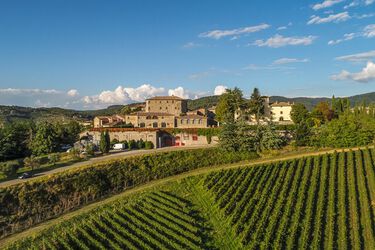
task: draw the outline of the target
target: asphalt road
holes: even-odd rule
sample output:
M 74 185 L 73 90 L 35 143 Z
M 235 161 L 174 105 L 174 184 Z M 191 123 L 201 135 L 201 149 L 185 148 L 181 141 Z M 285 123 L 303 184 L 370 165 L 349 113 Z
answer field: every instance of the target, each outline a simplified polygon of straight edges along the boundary
M 203 146 L 195 146 L 173 147 L 168 147 L 149 150 L 138 150 L 118 152 L 112 152 L 111 154 L 103 156 L 92 158 L 86 161 L 75 163 L 74 164 L 58 168 L 36 174 L 34 177 L 27 179 L 16 179 L 3 182 L 0 183 L 0 187 L 4 187 L 14 185 L 20 183 L 29 181 L 34 180 L 40 177 L 57 173 L 65 171 L 74 168 L 93 164 L 112 159 L 119 159 L 133 156 L 150 154 L 162 152 L 166 152 L 184 150 L 198 148 L 205 148 L 214 146 L 212 145 L 205 145 Z

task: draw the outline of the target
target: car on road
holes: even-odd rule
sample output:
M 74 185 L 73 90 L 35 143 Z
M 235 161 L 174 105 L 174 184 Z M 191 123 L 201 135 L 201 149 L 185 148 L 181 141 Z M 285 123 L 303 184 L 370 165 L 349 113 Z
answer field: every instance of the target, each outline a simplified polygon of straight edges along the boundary
M 24 173 L 20 176 L 17 178 L 21 179 L 25 179 L 33 177 L 33 174 L 29 172 L 26 172 Z

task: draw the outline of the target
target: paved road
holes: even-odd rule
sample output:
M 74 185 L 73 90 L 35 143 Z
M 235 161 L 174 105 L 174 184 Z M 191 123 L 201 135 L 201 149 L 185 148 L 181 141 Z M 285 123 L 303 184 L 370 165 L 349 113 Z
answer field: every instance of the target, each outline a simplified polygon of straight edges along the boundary
M 5 187 L 32 180 L 34 180 L 40 177 L 68 170 L 74 168 L 93 164 L 112 159 L 124 158 L 133 156 L 150 154 L 162 152 L 166 152 L 184 150 L 198 148 L 204 148 L 211 147 L 214 145 L 206 145 L 202 146 L 195 146 L 173 147 L 168 147 L 149 150 L 138 150 L 119 152 L 114 153 L 104 156 L 89 159 L 88 161 L 79 162 L 74 164 L 54 169 L 36 174 L 36 176 L 32 178 L 28 179 L 16 179 L 3 182 L 0 183 L 0 187 Z

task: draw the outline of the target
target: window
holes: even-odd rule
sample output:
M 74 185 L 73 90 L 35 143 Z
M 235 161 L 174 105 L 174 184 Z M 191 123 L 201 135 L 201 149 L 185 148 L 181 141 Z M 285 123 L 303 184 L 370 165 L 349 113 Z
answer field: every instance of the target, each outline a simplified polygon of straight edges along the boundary
M 160 107 L 160 110 L 162 110 L 162 107 Z
M 139 127 L 144 128 L 145 126 L 145 122 L 144 124 L 143 122 L 139 124 Z
M 158 117 L 156 116 L 152 116 L 152 119 L 158 119 Z
M 164 122 L 162 122 L 161 125 L 162 128 L 166 128 L 166 123 Z
M 283 111 L 280 111 L 280 114 L 283 114 Z
M 189 140 L 189 134 L 184 134 L 183 137 L 184 140 Z
M 195 124 L 195 120 L 193 118 L 192 120 L 192 124 Z
M 279 121 L 284 121 L 284 118 L 281 116 L 279 119 Z
M 147 116 L 146 119 L 151 119 L 151 116 Z
M 198 136 L 196 135 L 192 135 L 192 139 L 193 141 L 197 141 L 198 140 Z
M 153 128 L 157 128 L 158 127 L 158 123 L 157 122 L 153 122 Z

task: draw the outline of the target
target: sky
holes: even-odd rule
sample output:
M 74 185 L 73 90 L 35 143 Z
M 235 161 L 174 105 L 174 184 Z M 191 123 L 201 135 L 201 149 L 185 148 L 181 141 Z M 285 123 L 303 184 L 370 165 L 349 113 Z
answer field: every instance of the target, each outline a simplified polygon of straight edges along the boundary
M 274 1 L 254 0 L 250 1 L 198 0 L 46 0 L 0 0 L 0 104 L 39 107 L 57 107 L 80 109 L 98 109 L 111 105 L 138 102 L 155 95 L 175 95 L 192 99 L 210 95 L 221 95 L 227 88 L 240 87 L 248 97 L 254 87 L 258 87 L 263 95 L 280 95 L 289 97 L 306 96 L 348 96 L 375 91 L 375 0 L 320 0 L 308 1 L 300 0 Z

